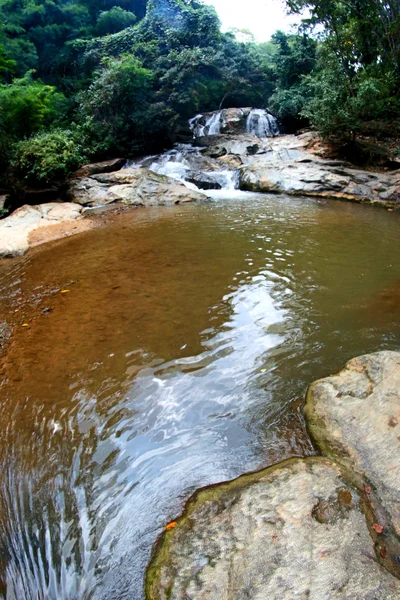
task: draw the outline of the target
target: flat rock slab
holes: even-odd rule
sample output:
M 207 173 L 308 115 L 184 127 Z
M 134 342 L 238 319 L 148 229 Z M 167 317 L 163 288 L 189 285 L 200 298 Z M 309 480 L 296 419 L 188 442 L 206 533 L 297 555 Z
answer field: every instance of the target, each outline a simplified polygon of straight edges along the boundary
M 148 600 L 361 600 L 394 600 L 400 598 L 400 581 L 387 572 L 375 559 L 374 547 L 356 489 L 343 476 L 338 466 L 323 458 L 293 459 L 255 474 L 244 476 L 235 481 L 200 491 L 188 505 L 176 527 L 166 532 L 160 542 L 147 574 L 146 591 Z
M 128 168 L 116 172 L 92 175 L 91 177 L 84 177 L 71 180 L 69 185 L 68 196 L 70 200 L 83 206 L 99 206 L 117 203 L 134 206 L 156 206 L 169 205 L 204 200 L 207 196 L 195 190 L 190 189 L 178 181 L 163 175 L 157 174 L 145 168 Z
M 58 225 L 74 221 L 80 217 L 82 212 L 82 207 L 76 204 L 70 203 L 48 203 L 36 206 L 24 206 L 18 209 L 8 217 L 0 221 L 0 258 L 20 256 L 24 254 L 31 246 L 30 235 L 35 231 L 41 228 Z
M 309 389 L 305 410 L 309 431 L 323 453 L 344 466 L 353 477 L 363 479 L 371 488 L 377 504 L 384 508 L 382 525 L 393 529 L 396 536 L 400 536 L 400 353 L 384 351 L 354 359 L 338 374 L 316 382 Z
M 395 208 L 400 205 L 400 173 L 397 171 L 389 173 L 374 173 L 355 168 L 341 161 L 326 159 L 313 155 L 308 149 L 308 145 L 312 142 L 312 138 L 308 133 L 301 136 L 283 136 L 270 141 L 270 151 L 247 162 L 239 171 L 240 188 L 249 191 L 271 193 L 285 193 L 293 195 L 306 195 L 370 203 L 390 208 Z

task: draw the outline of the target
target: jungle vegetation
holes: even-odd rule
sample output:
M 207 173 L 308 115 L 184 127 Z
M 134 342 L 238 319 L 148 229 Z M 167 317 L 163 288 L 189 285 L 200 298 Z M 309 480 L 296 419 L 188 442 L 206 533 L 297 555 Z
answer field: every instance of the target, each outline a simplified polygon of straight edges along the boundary
M 367 133 L 379 137 L 398 135 L 400 112 L 400 11 L 398 0 L 287 0 L 288 11 L 308 15 L 296 34 L 276 33 L 269 42 L 258 44 L 249 36 L 221 32 L 219 19 L 214 9 L 198 0 L 0 0 L 0 188 L 11 189 L 22 184 L 43 187 L 62 180 L 84 162 L 118 156 L 130 156 L 164 149 L 183 135 L 188 118 L 198 113 L 233 106 L 269 107 L 280 120 L 284 129 L 291 132 L 306 126 L 315 127 L 327 138 L 349 145 Z

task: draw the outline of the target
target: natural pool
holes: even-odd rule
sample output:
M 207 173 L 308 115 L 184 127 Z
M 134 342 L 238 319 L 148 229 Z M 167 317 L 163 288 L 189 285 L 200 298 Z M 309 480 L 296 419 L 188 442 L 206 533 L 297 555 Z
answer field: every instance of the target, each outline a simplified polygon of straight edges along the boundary
M 0 375 L 0 476 L 0 593 L 6 599 L 142 599 L 143 576 L 153 543 L 164 526 L 181 512 L 184 502 L 197 487 L 232 478 L 291 456 L 313 454 L 299 409 L 308 383 L 325 376 L 356 355 L 381 349 L 400 349 L 400 215 L 352 204 L 308 199 L 234 193 L 233 197 L 183 207 L 139 210 L 115 216 L 107 226 L 30 252 L 25 258 L 0 262 L 0 326 L 5 336 Z

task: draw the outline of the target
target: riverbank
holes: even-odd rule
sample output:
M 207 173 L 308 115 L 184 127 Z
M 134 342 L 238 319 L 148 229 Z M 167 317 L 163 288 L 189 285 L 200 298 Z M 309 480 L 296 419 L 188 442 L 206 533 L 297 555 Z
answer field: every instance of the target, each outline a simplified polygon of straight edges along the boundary
M 380 352 L 351 360 L 340 373 L 314 383 L 307 393 L 305 415 L 309 432 L 322 457 L 290 460 L 259 472 L 197 492 L 189 502 L 182 517 L 169 525 L 156 547 L 146 578 L 146 593 L 149 600 L 176 600 L 185 596 L 201 600 L 238 600 L 242 598 L 284 600 L 296 597 L 314 600 L 352 600 L 356 599 L 395 600 L 400 597 L 400 505 L 398 495 L 400 484 L 400 468 L 398 459 L 400 412 L 400 352 Z
M 374 173 L 357 169 L 349 163 L 326 157 L 326 150 L 317 135 L 310 132 L 297 136 L 291 135 L 260 138 L 253 134 L 237 133 L 234 128 L 232 134 L 201 136 L 191 145 L 179 145 L 173 150 L 158 156 L 147 157 L 130 163 L 119 159 L 82 167 L 68 183 L 65 202 L 22 207 L 0 222 L 0 257 L 20 256 L 30 248 L 43 243 L 82 232 L 108 222 L 101 212 L 127 208 L 171 205 L 206 200 L 211 190 L 220 189 L 249 191 L 341 200 L 369 204 L 392 211 L 400 208 L 400 171 Z

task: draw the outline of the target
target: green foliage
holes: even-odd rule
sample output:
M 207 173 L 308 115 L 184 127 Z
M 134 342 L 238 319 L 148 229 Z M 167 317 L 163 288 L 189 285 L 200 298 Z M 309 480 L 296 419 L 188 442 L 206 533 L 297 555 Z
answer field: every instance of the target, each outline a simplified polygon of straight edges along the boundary
M 273 71 L 275 82 L 275 89 L 270 99 L 270 107 L 276 115 L 284 124 L 288 130 L 295 130 L 305 123 L 302 118 L 302 111 L 308 104 L 310 92 L 303 82 L 304 77 L 312 73 L 316 63 L 316 56 L 317 44 L 315 40 L 306 35 L 288 35 L 279 31 L 271 38 L 275 49 L 272 55 Z
M 293 12 L 308 9 L 310 14 L 299 35 L 277 32 L 269 43 L 257 44 L 247 30 L 238 30 L 223 34 L 214 8 L 199 0 L 0 0 L 0 171 L 4 174 L 11 166 L 14 176 L 48 183 L 66 176 L 82 157 L 99 159 L 118 154 L 132 155 L 139 152 L 152 152 L 171 144 L 193 114 L 231 106 L 270 107 L 289 132 L 311 123 L 326 136 L 352 140 L 376 118 L 385 123 L 399 118 L 400 78 L 400 7 L 395 3 L 384 3 L 377 0 L 286 0 Z M 57 154 L 63 157 L 58 166 Z M 319 34 L 312 35 L 315 25 Z
M 86 161 L 86 155 L 79 141 L 77 133 L 70 130 L 63 130 L 57 129 L 52 131 L 34 135 L 28 140 L 23 140 L 16 145 L 11 166 L 12 175 L 18 180 L 24 180 L 31 184 L 41 183 L 47 185 L 62 181 Z
M 9 59 L 6 53 L 2 44 L 0 44 L 0 81 L 8 79 L 14 71 L 16 65 L 15 61 Z
M 0 132 L 0 139 L 5 139 L 21 138 L 26 137 L 46 126 L 50 125 L 55 119 L 60 117 L 66 107 L 64 96 L 56 91 L 54 87 L 43 84 L 40 80 L 33 80 L 32 72 L 28 72 L 23 78 L 14 80 L 11 84 L 0 84 L 0 120 L 2 124 Z
M 150 106 L 152 99 L 152 86 L 153 74 L 142 66 L 138 58 L 126 53 L 119 58 L 104 58 L 100 67 L 95 73 L 93 81 L 87 91 L 80 94 L 79 99 L 79 116 L 95 149 L 96 153 L 103 153 L 129 151 L 140 141 L 145 139 L 151 129 L 151 116 Z
M 100 36 L 117 33 L 127 28 L 132 26 L 136 23 L 137 19 L 134 13 L 126 11 L 119 7 L 114 7 L 107 11 L 101 12 L 96 23 L 96 33 Z
M 304 85 L 308 92 L 309 100 L 302 109 L 302 113 L 325 137 L 352 140 L 362 131 L 364 123 L 369 121 L 390 118 L 399 112 L 400 105 L 398 100 L 391 96 L 392 80 L 384 73 L 378 73 L 373 69 L 359 69 L 354 75 L 350 83 L 337 55 L 330 51 L 326 46 L 321 49 L 316 71 L 311 75 L 304 79 Z

